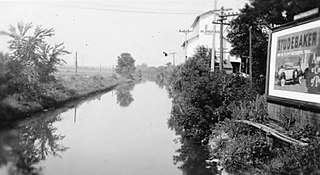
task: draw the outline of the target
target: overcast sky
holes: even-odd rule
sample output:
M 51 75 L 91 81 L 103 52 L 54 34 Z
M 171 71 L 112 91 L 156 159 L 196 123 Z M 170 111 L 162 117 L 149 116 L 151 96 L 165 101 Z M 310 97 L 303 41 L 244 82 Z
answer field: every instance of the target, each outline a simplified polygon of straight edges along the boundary
M 136 64 L 146 63 L 151 66 L 158 66 L 172 61 L 172 57 L 164 57 L 162 52 L 177 52 L 176 58 L 176 62 L 180 63 L 184 61 L 184 52 L 181 45 L 185 38 L 184 33 L 179 33 L 179 29 L 188 29 L 197 15 L 213 9 L 214 4 L 214 0 L 116 0 L 94 1 L 23 1 L 9 1 L 11 2 L 0 1 L 0 30 L 8 31 L 10 25 L 15 25 L 20 21 L 26 22 L 31 22 L 34 26 L 41 25 L 46 28 L 54 28 L 55 35 L 50 42 L 60 43 L 64 42 L 66 47 L 72 54 L 65 57 L 68 65 L 74 65 L 75 52 L 78 52 L 78 61 L 80 66 L 97 66 L 101 65 L 110 67 L 116 63 L 117 56 L 124 52 L 130 53 L 136 61 Z M 218 9 L 222 6 L 226 8 L 231 8 L 235 11 L 243 7 L 249 0 L 218 0 Z M 0 36 L 0 51 L 8 51 L 8 36 Z

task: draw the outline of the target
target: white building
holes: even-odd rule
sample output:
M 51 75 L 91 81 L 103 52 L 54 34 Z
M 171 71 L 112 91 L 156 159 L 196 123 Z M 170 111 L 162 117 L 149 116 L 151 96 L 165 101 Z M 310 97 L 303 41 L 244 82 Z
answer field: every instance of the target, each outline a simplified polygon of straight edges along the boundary
M 186 53 L 187 57 L 191 57 L 195 53 L 195 49 L 200 46 L 203 46 L 209 48 L 213 47 L 213 27 L 215 25 L 215 43 L 214 47 L 216 58 L 215 62 L 217 67 L 219 63 L 220 55 L 220 25 L 218 24 L 213 24 L 214 19 L 214 15 L 216 15 L 216 19 L 219 19 L 218 15 L 212 11 L 208 11 L 196 17 L 192 25 L 191 26 L 192 32 L 189 33 L 187 39 L 182 45 L 183 48 L 186 49 Z M 235 57 L 236 56 L 231 56 L 229 52 L 232 48 L 231 44 L 224 36 L 223 41 L 224 53 L 223 57 L 224 61 L 224 68 L 229 69 L 233 67 L 233 71 L 238 71 L 241 63 L 241 58 Z M 223 36 L 227 35 L 225 28 L 224 29 Z

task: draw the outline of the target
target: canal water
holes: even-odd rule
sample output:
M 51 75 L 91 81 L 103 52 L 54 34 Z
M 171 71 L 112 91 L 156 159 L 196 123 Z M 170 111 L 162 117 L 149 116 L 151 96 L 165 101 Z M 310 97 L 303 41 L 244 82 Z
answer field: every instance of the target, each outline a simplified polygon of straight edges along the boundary
M 146 82 L 141 84 L 124 86 L 102 95 L 96 96 L 70 108 L 63 108 L 40 114 L 20 123 L 10 130 L 4 131 L 0 134 L 0 174 L 14 174 L 17 172 L 23 174 L 43 174 L 47 175 L 68 174 L 75 174 L 79 175 L 96 174 L 129 175 L 147 175 L 151 174 L 156 175 L 176 175 L 184 173 L 173 162 L 173 158 L 180 146 L 177 137 L 173 131 L 169 129 L 167 124 L 172 104 L 167 92 L 164 88 L 159 88 L 154 82 Z

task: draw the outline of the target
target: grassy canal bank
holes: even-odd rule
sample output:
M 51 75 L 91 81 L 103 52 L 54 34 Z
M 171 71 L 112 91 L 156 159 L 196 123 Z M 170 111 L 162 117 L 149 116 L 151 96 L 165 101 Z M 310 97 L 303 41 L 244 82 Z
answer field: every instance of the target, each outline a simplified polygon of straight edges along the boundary
M 0 103 L 0 123 L 4 124 L 12 122 L 16 120 L 22 119 L 27 117 L 35 113 L 61 107 L 70 102 L 75 101 L 81 99 L 87 98 L 93 95 L 110 91 L 118 85 L 124 83 L 132 82 L 133 80 L 128 79 L 113 75 L 109 72 L 103 72 L 99 74 L 91 69 L 84 69 L 76 76 L 75 74 L 71 74 L 69 69 L 64 68 L 55 74 L 55 81 L 41 85 L 42 87 L 39 93 L 37 98 L 24 98 L 21 94 L 17 93 L 11 94 L 2 99 Z

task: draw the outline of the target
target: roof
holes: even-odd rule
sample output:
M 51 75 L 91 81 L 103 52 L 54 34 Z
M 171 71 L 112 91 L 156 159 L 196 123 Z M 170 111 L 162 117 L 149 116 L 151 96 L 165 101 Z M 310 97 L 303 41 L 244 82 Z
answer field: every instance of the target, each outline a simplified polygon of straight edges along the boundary
M 181 47 L 185 47 L 186 43 L 188 44 L 189 42 L 190 41 L 200 36 L 198 35 L 195 36 L 188 39 L 186 40 L 188 41 L 184 41 L 181 46 Z
M 192 25 L 191 24 L 192 29 L 198 22 L 200 18 L 201 17 L 208 14 L 212 14 L 214 12 L 211 10 L 209 11 L 208 11 L 197 16 L 194 21 Z

